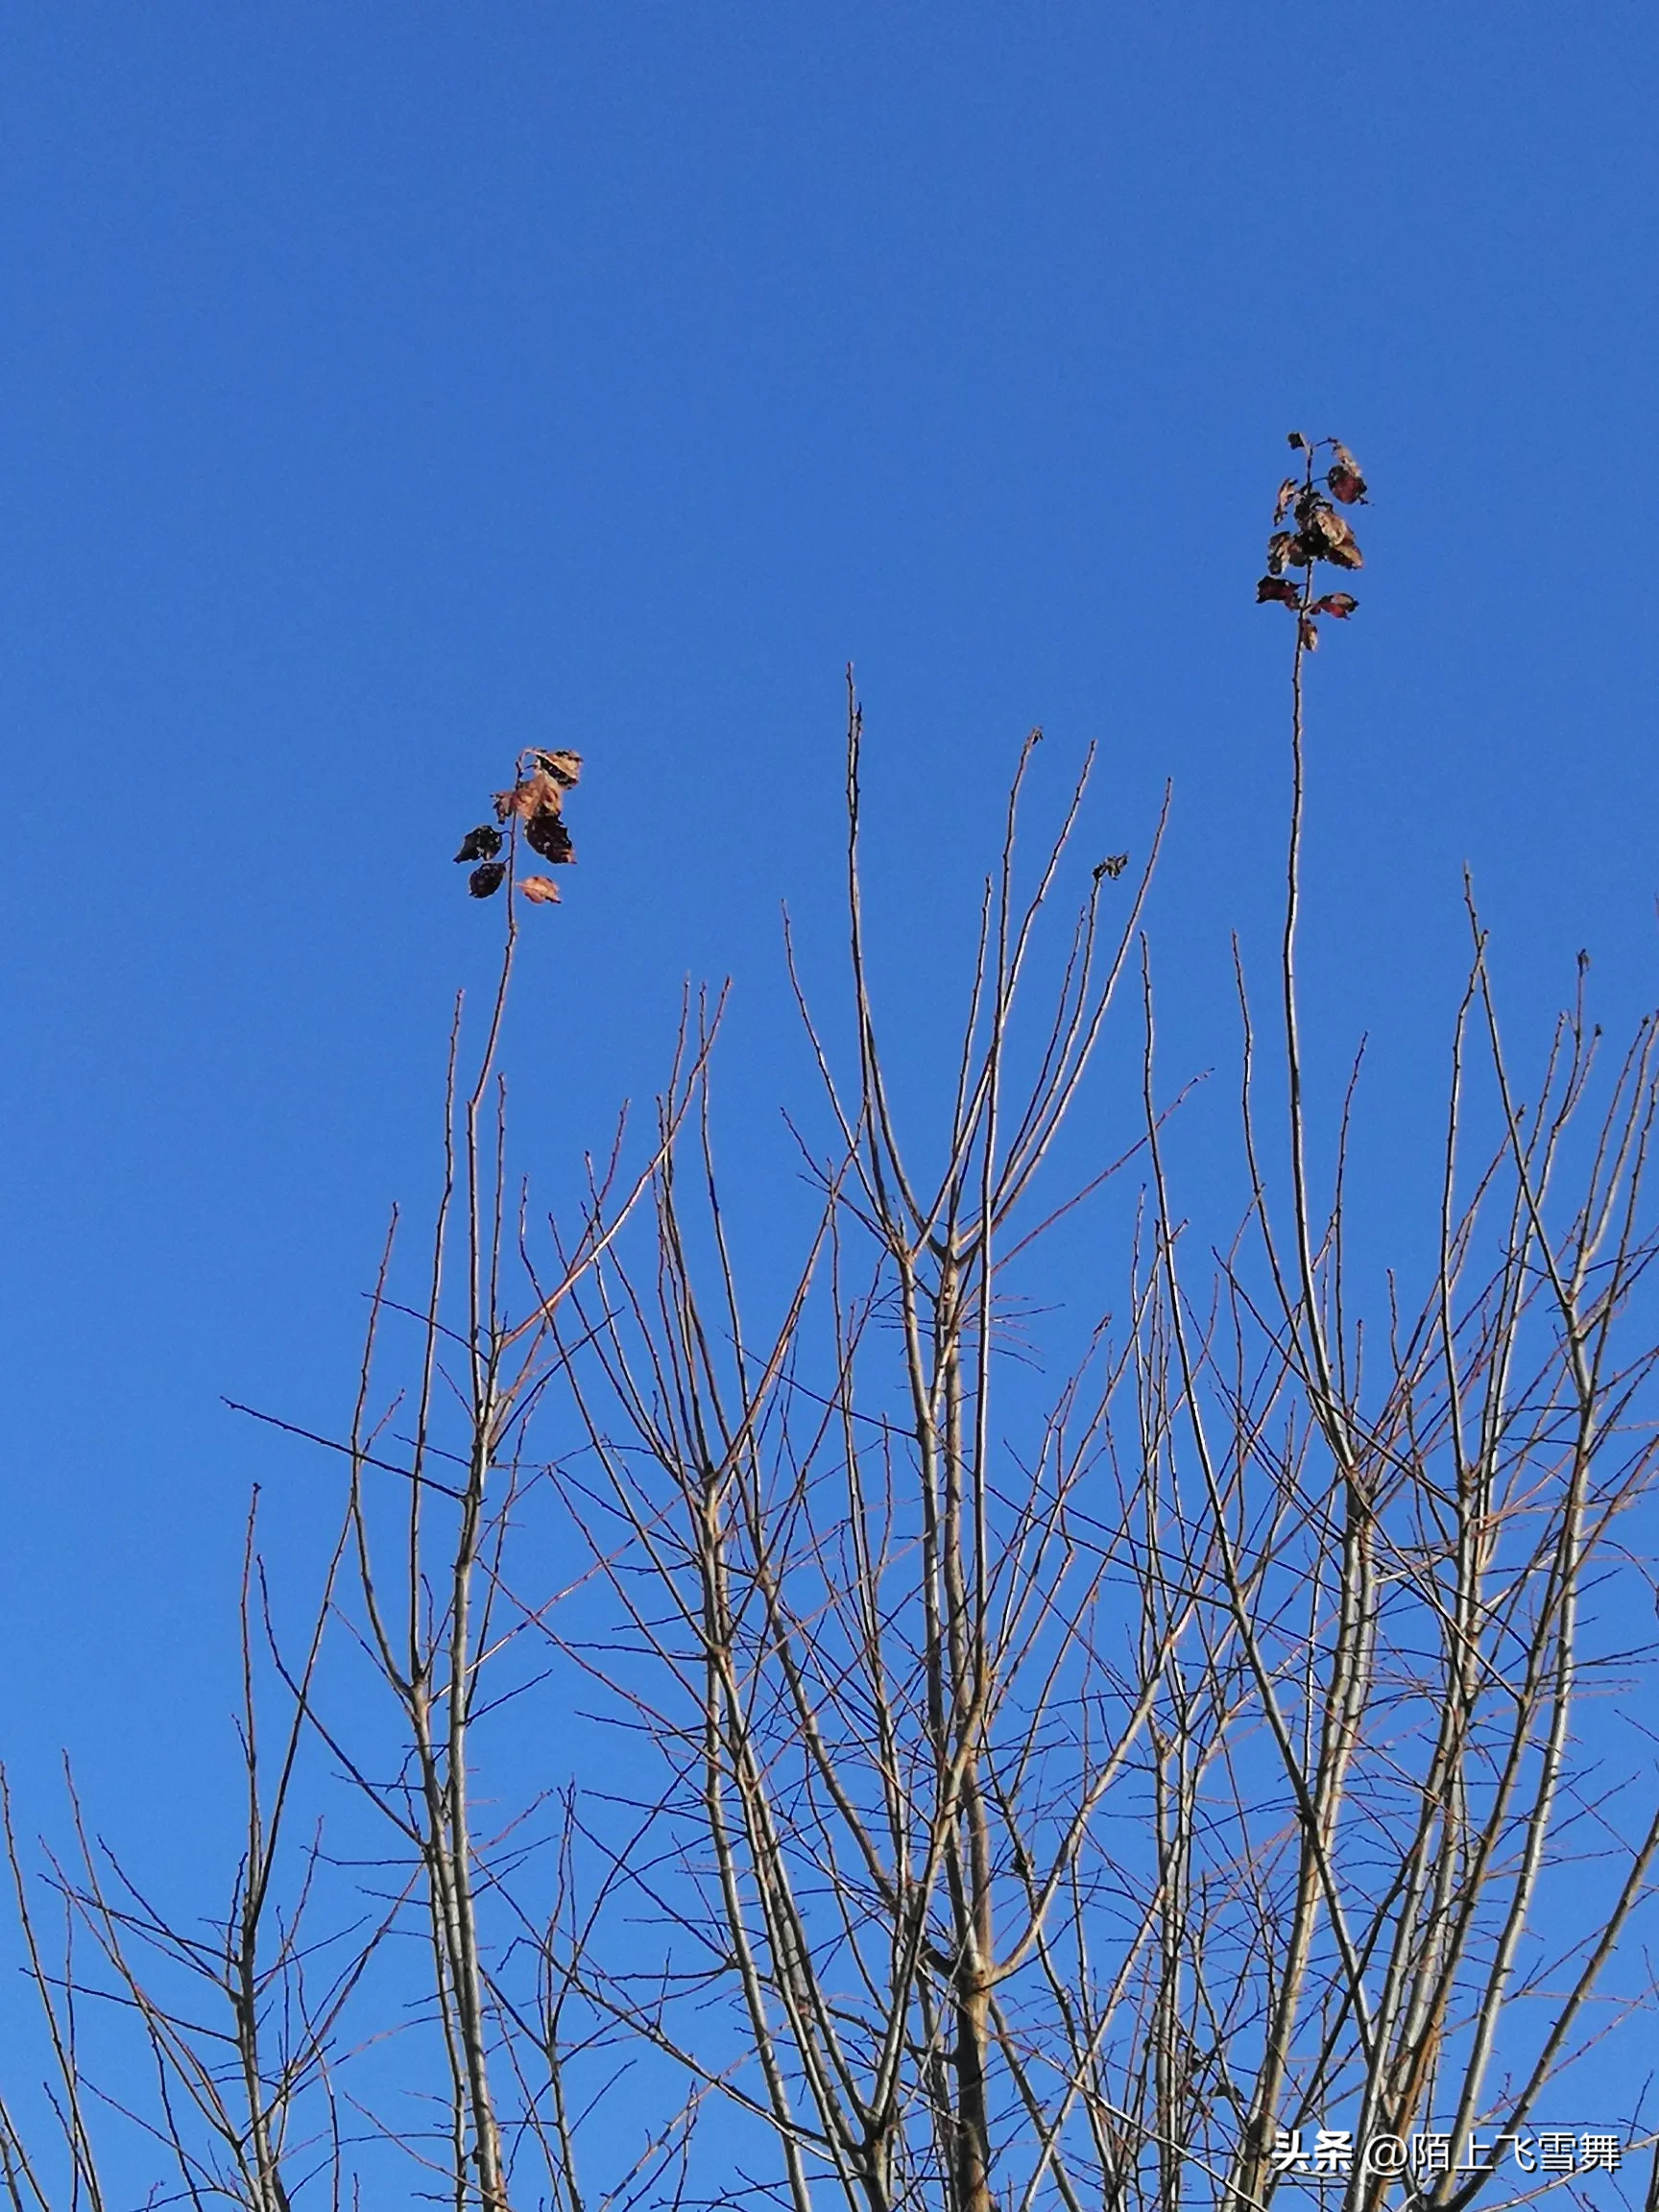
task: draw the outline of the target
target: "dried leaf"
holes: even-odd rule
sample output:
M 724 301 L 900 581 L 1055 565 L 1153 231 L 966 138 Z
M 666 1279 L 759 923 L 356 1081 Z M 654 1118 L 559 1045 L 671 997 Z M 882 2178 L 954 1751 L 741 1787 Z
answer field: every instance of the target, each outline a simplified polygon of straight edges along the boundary
M 537 875 L 518 879 L 517 889 L 525 899 L 534 903 L 560 903 L 560 894 L 556 881 L 544 876 Z
M 1310 614 L 1304 613 L 1299 620 L 1299 640 L 1302 647 L 1309 651 L 1316 650 L 1318 643 L 1318 631 Z
M 1094 869 L 1094 879 L 1098 881 L 1102 876 L 1115 880 L 1122 874 L 1128 864 L 1131 855 L 1127 852 L 1106 856 Z
M 1309 612 L 1315 614 L 1328 614 L 1340 619 L 1348 619 L 1357 609 L 1358 601 L 1352 594 L 1340 591 L 1322 595 L 1314 602 Z
M 1299 488 L 1299 480 L 1291 475 L 1282 482 L 1277 497 L 1274 514 L 1274 521 L 1276 525 L 1283 521 L 1284 517 L 1288 511 Z
M 1305 558 L 1325 560 L 1343 568 L 1356 569 L 1363 565 L 1362 557 L 1348 523 L 1321 499 L 1305 497 L 1298 505 L 1298 515 L 1304 525 L 1299 542 Z M 1290 557 L 1294 563 L 1299 559 L 1294 549 Z
M 516 784 L 512 790 L 493 795 L 498 821 L 505 822 L 515 814 L 527 822 L 539 814 L 557 814 L 562 810 L 564 786 L 550 775 L 539 770 Z
M 534 757 L 541 772 L 557 781 L 563 788 L 572 787 L 579 781 L 582 763 L 581 756 L 569 750 L 541 751 L 536 750 Z
M 1287 443 L 1293 449 L 1309 450 L 1308 442 L 1304 435 L 1298 431 L 1294 430 L 1287 434 Z
M 1289 579 L 1270 575 L 1260 578 L 1257 588 L 1257 603 L 1274 601 L 1282 602 L 1289 606 L 1295 606 L 1300 598 L 1301 587 Z
M 458 863 L 489 859 L 499 852 L 502 841 L 500 831 L 491 825 L 482 825 L 468 831 L 454 859 Z
M 526 843 L 538 854 L 556 865 L 574 861 L 573 844 L 559 814 L 543 812 L 533 816 L 526 824 L 524 833 Z
M 1267 550 L 1267 565 L 1270 572 L 1275 575 L 1282 574 L 1286 565 L 1292 557 L 1292 550 L 1295 541 L 1293 533 L 1282 530 L 1275 532 L 1269 540 Z
M 489 861 L 474 869 L 469 878 L 469 891 L 475 900 L 489 898 L 498 890 L 507 874 L 506 864 L 499 861 Z
M 1326 480 L 1333 496 L 1344 504 L 1352 504 L 1363 500 L 1367 488 L 1365 480 L 1357 469 L 1347 464 L 1339 463 L 1328 471 Z

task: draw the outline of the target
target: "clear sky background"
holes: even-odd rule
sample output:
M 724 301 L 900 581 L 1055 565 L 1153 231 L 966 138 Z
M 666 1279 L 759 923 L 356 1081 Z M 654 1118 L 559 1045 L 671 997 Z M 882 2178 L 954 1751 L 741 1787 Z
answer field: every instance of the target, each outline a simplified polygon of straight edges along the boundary
M 1314 667 L 1309 1011 L 1322 1067 L 1372 1035 L 1371 1172 L 1410 1190 L 1412 1135 L 1432 1121 L 1462 944 L 1460 867 L 1474 867 L 1518 1040 L 1537 1039 L 1585 947 L 1609 1022 L 1651 996 L 1659 842 L 1652 599 L 1659 16 L 1634 0 L 1459 0 L 1328 7 L 914 4 L 237 4 L 0 2 L 0 702 L 5 746 L 5 1416 L 0 1428 L 0 1734 L 19 1783 L 41 1808 L 62 1745 L 137 1850 L 219 1854 L 236 1555 L 250 1482 L 265 1484 L 278 1549 L 333 1516 L 338 1467 L 226 1412 L 224 1395 L 337 1432 L 387 1206 L 430 1198 L 449 1003 L 485 974 L 497 931 L 448 857 L 524 742 L 555 740 L 587 756 L 564 907 L 534 917 L 509 1049 L 522 1151 L 554 1180 L 662 1070 L 683 978 L 735 978 L 726 1089 L 739 1148 L 768 1160 L 773 1102 L 805 1078 L 781 987 L 778 905 L 787 896 L 816 977 L 834 968 L 843 663 L 855 661 L 869 719 L 876 919 L 888 935 L 891 1003 L 926 1048 L 951 934 L 992 849 L 998 795 L 1025 727 L 1045 724 L 1044 798 L 1092 739 L 1102 748 L 1091 849 L 1142 851 L 1166 777 L 1175 813 L 1152 910 L 1170 1071 L 1233 1065 L 1228 932 L 1265 956 L 1280 866 L 1287 621 L 1252 599 L 1287 428 L 1344 437 L 1372 478 L 1359 613 Z

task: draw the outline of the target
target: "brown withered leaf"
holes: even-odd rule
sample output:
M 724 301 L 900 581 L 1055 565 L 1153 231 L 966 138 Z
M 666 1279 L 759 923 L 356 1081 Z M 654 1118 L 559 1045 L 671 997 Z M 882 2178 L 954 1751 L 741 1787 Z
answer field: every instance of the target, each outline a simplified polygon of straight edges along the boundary
M 1102 876 L 1115 880 L 1121 876 L 1128 864 L 1130 856 L 1128 852 L 1106 856 L 1094 869 L 1094 879 L 1098 881 Z
M 1286 562 L 1291 558 L 1294 541 L 1294 534 L 1285 530 L 1275 532 L 1269 540 L 1267 550 L 1267 565 L 1270 573 L 1275 575 L 1282 574 Z
M 1282 482 L 1276 500 L 1274 515 L 1275 525 L 1282 522 L 1296 495 L 1299 480 L 1290 475 Z
M 573 844 L 562 819 L 555 813 L 542 812 L 534 816 L 526 823 L 524 832 L 525 841 L 533 851 L 553 864 L 570 863 L 574 860 Z
M 533 754 L 539 768 L 544 774 L 554 779 L 565 788 L 572 787 L 579 781 L 582 764 L 581 756 L 569 750 L 537 751 Z
M 1300 598 L 1301 587 L 1289 579 L 1268 575 L 1260 579 L 1257 588 L 1257 604 L 1277 601 L 1294 607 Z
M 1309 651 L 1316 650 L 1318 645 L 1318 634 L 1317 627 L 1309 614 L 1303 614 L 1299 620 L 1299 640 L 1303 648 Z
M 560 894 L 556 881 L 544 876 L 537 875 L 517 879 L 517 888 L 525 899 L 534 903 L 560 903 Z
M 1325 560 L 1343 568 L 1356 569 L 1363 565 L 1362 557 L 1348 523 L 1321 499 L 1310 503 L 1305 499 L 1299 506 L 1299 517 L 1304 523 L 1300 543 L 1310 558 Z M 1290 558 L 1295 561 L 1297 556 L 1294 550 Z
M 1340 619 L 1348 619 L 1357 609 L 1358 601 L 1353 594 L 1341 591 L 1321 595 L 1311 606 L 1310 613 L 1315 614 L 1328 614 Z
M 469 891 L 475 900 L 489 898 L 498 890 L 507 874 L 506 863 L 498 861 L 489 861 L 474 869 L 469 878 Z
M 1308 441 L 1300 431 L 1294 430 L 1287 434 L 1287 443 L 1293 449 L 1308 450 Z
M 502 841 L 500 831 L 491 825 L 485 824 L 473 829 L 467 833 L 454 858 L 457 863 L 489 859 L 498 853 Z
M 1326 481 L 1333 496 L 1345 505 L 1363 501 L 1367 489 L 1365 480 L 1356 468 L 1339 462 L 1328 471 Z
M 527 822 L 540 814 L 557 815 L 562 809 L 564 786 L 552 777 L 538 769 L 515 785 L 512 790 L 493 795 L 497 819 L 505 823 L 514 814 Z

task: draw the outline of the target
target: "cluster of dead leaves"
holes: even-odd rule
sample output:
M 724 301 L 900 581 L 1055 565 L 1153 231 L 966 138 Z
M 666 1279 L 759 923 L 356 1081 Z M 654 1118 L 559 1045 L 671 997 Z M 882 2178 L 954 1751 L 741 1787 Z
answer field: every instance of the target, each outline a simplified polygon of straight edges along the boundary
M 1257 603 L 1280 602 L 1297 613 L 1301 646 L 1312 651 L 1318 644 L 1317 615 L 1348 619 L 1358 603 L 1349 591 L 1313 594 L 1313 566 L 1322 562 L 1351 571 L 1363 566 L 1363 558 L 1347 518 L 1337 509 L 1363 503 L 1368 486 L 1352 453 L 1334 438 L 1311 444 L 1299 432 L 1291 432 L 1287 443 L 1307 456 L 1303 477 L 1287 476 L 1280 486 L 1267 550 L 1267 573 L 1258 581 Z M 1314 455 L 1321 447 L 1329 447 L 1333 458 L 1321 483 L 1314 476 Z M 1304 571 L 1298 579 L 1286 571 Z
M 467 833 L 455 857 L 456 863 L 476 862 L 468 879 L 470 896 L 485 900 L 499 890 L 508 874 L 509 862 L 498 858 L 504 840 L 502 824 L 509 835 L 521 834 L 528 847 L 552 866 L 574 862 L 574 847 L 563 818 L 564 795 L 580 781 L 581 757 L 572 751 L 531 749 L 519 757 L 517 779 L 511 789 L 493 795 L 495 822 L 479 825 Z M 532 903 L 557 903 L 560 896 L 556 881 L 545 874 L 519 878 L 516 887 Z

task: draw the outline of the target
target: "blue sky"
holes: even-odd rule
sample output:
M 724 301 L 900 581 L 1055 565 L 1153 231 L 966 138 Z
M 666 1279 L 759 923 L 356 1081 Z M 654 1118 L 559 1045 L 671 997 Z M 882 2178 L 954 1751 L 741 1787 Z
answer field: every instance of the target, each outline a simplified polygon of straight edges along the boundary
M 333 1498 L 331 1468 L 226 1413 L 224 1395 L 336 1431 L 387 1206 L 429 1197 L 450 998 L 484 976 L 495 937 L 448 855 L 522 743 L 553 739 L 587 756 L 566 903 L 533 928 L 509 1048 L 521 1144 L 555 1178 L 662 1069 L 683 978 L 734 976 L 727 1081 L 733 1130 L 767 1159 L 772 1102 L 805 1076 L 782 992 L 777 909 L 787 897 L 816 976 L 834 970 L 842 664 L 856 661 L 871 748 L 873 906 L 888 939 L 891 1001 L 922 1053 L 1021 734 L 1045 724 L 1044 793 L 1098 741 L 1097 842 L 1142 851 L 1166 778 L 1176 803 L 1152 916 L 1171 1070 L 1231 1064 L 1228 932 L 1264 954 L 1279 867 L 1286 623 L 1251 597 L 1287 428 L 1343 436 L 1372 478 L 1360 613 L 1314 667 L 1309 1013 L 1329 1066 L 1373 1036 L 1378 1177 L 1410 1187 L 1410 1134 L 1431 1111 L 1461 945 L 1460 867 L 1474 868 L 1518 1037 L 1536 1035 L 1585 947 L 1611 1022 L 1651 995 L 1657 823 L 1647 526 L 1653 511 L 1659 19 L 1632 0 L 1340 8 L 715 4 L 109 6 L 0 0 L 0 714 L 5 745 L 5 1458 L 0 1563 L 6 1754 L 34 1789 L 66 1743 L 141 1843 L 169 1838 L 231 1700 L 229 1573 L 252 1479 L 296 1548 Z

